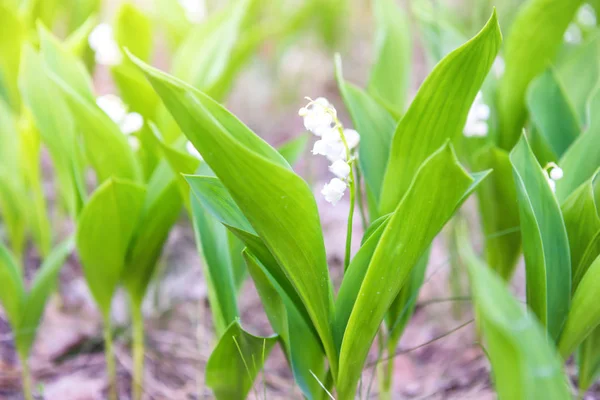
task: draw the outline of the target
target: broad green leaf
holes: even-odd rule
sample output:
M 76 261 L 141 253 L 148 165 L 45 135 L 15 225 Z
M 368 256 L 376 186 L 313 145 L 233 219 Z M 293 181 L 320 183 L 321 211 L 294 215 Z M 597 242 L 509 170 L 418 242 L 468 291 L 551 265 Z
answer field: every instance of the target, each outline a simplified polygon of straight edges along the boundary
M 64 43 L 66 48 L 74 55 L 79 58 L 83 58 L 86 52 L 89 48 L 88 39 L 89 35 L 97 25 L 97 19 L 95 15 L 91 15 L 74 31 L 66 37 Z
M 427 159 L 419 169 L 411 185 L 389 220 L 376 247 L 359 290 L 347 324 L 344 331 L 340 354 L 340 362 L 337 387 L 340 398 L 353 398 L 365 361 L 374 338 L 385 315 L 393 301 L 408 280 L 413 269 L 434 238 L 456 210 L 487 174 L 487 172 L 471 176 L 465 171 L 458 161 L 450 144 L 447 143 Z
M 558 344 L 558 348 L 560 353 L 566 360 L 576 348 L 600 323 L 600 304 L 597 298 L 598 288 L 600 284 L 600 258 L 596 258 L 583 277 L 573 296 L 571 307 L 569 314 L 561 334 Z
M 217 344 L 206 365 L 206 385 L 212 389 L 217 400 L 234 400 L 245 399 L 249 393 L 257 376 L 264 369 L 264 363 L 273 347 L 278 340 L 278 336 L 260 337 L 250 334 L 241 327 L 239 322 L 235 321 L 230 325 Z
M 334 348 L 330 326 L 333 295 L 327 267 L 321 227 L 315 200 L 308 184 L 292 171 L 289 165 L 278 152 L 257 136 L 225 109 L 205 94 L 163 73 L 136 60 L 181 128 L 225 187 L 284 271 L 303 301 L 325 347 L 331 367 L 335 372 L 337 356 Z
M 304 134 L 286 142 L 278 148 L 279 153 L 283 156 L 288 163 L 293 166 L 302 156 L 305 153 L 307 144 L 310 138 L 309 135 Z
M 336 68 L 336 78 L 341 95 L 350 114 L 355 128 L 361 134 L 361 144 L 359 148 L 359 165 L 364 175 L 367 189 L 372 195 L 375 202 L 379 204 L 381 188 L 388 160 L 392 138 L 396 123 L 392 115 L 374 99 L 362 90 L 354 85 L 345 81 L 342 74 L 341 59 L 337 55 L 335 60 Z M 376 219 L 377 215 L 371 215 L 371 219 Z
M 86 153 L 98 176 L 98 180 L 102 182 L 114 176 L 115 177 L 137 181 L 141 179 L 141 172 L 133 151 L 127 140 L 118 127 L 95 103 L 95 99 L 91 90 L 90 79 L 80 61 L 66 51 L 56 39 L 44 29 L 40 29 L 42 53 L 48 75 L 59 88 L 64 96 L 75 119 L 77 126 L 83 135 Z
M 597 326 L 586 338 L 579 347 L 578 360 L 579 368 L 578 373 L 578 377 L 580 392 L 587 390 L 598 378 L 600 374 L 600 328 Z
M 165 32 L 171 49 L 175 49 L 185 38 L 187 34 L 193 25 L 186 17 L 186 15 L 182 5 L 178 2 L 174 3 L 170 0 L 154 0 L 155 12 L 154 19 L 156 23 L 160 25 Z
M 2 218 L 2 222 L 6 229 L 6 234 L 12 250 L 18 259 L 22 259 L 26 241 L 27 219 L 26 220 L 27 208 L 27 204 L 24 200 L 24 195 L 20 187 L 14 184 L 12 177 L 4 171 L 0 170 L 0 215 Z
M 71 216 L 76 216 L 82 205 L 83 200 L 78 190 L 75 175 L 82 172 L 75 169 L 76 163 L 76 154 L 79 150 L 76 146 L 76 130 L 74 120 L 66 103 L 53 83 L 43 72 L 43 63 L 41 58 L 31 46 L 26 46 L 23 51 L 21 67 L 20 87 L 23 100 L 32 114 L 37 128 L 43 142 L 48 149 L 51 156 L 57 179 L 59 192 L 64 205 Z
M 287 358 L 293 372 L 295 381 L 299 386 L 307 399 L 321 399 L 323 390 L 311 372 L 323 380 L 325 373 L 324 354 L 318 338 L 300 314 L 292 301 L 286 293 L 269 274 L 263 265 L 246 249 L 244 256 L 249 270 L 263 304 L 271 325 L 282 341 Z
M 492 169 L 489 177 L 481 185 L 477 193 L 485 238 L 485 252 L 487 264 L 506 281 L 510 280 L 517 263 L 521 248 L 521 239 L 517 198 L 512 169 L 508 153 L 500 148 L 490 147 L 482 149 L 474 158 L 474 165 L 477 170 Z
M 45 308 L 48 297 L 52 294 L 55 289 L 58 275 L 64 264 L 66 259 L 74 251 L 74 238 L 70 237 L 62 243 L 55 247 L 42 264 L 37 272 L 25 299 L 21 313 L 19 324 L 13 328 L 17 348 L 23 358 L 27 357 L 29 353 Z
M 62 4 L 67 16 L 67 31 L 72 32 L 82 25 L 90 16 L 99 13 L 101 6 L 101 0 L 62 0 Z
M 386 170 L 381 194 L 380 209 L 381 216 L 394 210 L 406 192 L 418 168 L 425 159 L 449 139 L 454 139 L 461 135 L 470 107 L 498 52 L 501 41 L 501 35 L 495 11 L 491 18 L 479 34 L 465 44 L 448 55 L 437 65 L 422 85 L 408 110 L 398 125 L 394 134 L 388 166 Z
M 76 237 L 76 242 L 84 275 L 91 292 L 99 307 L 104 317 L 108 316 L 113 295 L 123 275 L 128 247 L 143 210 L 145 190 L 142 186 L 127 181 L 111 178 L 101 185 L 92 195 L 82 211 L 78 223 Z
M 126 48 L 137 57 L 147 62 L 150 60 L 152 49 L 152 25 L 150 19 L 139 9 L 135 5 L 126 2 L 121 5 L 116 15 L 114 24 L 115 30 L 115 40 L 121 48 Z
M 539 399 L 564 400 L 571 399 L 566 377 L 562 370 L 562 365 L 554 347 L 547 339 L 547 334 L 534 317 L 512 296 L 502 278 L 493 272 L 475 256 L 469 242 L 465 239 L 459 249 L 468 268 L 472 294 L 476 311 L 475 314 L 479 328 L 485 339 L 485 350 L 491 363 L 494 383 L 499 400 L 535 400 Z
M 558 160 L 578 136 L 581 131 L 576 113 L 571 105 L 561 84 L 557 79 L 556 72 L 552 69 L 548 69 L 540 76 L 533 81 L 529 87 L 526 100 L 529 113 L 532 121 L 555 155 L 554 160 Z
M 574 292 L 586 271 L 589 266 L 583 263 L 585 253 L 589 245 L 594 241 L 594 237 L 600 232 L 600 218 L 597 211 L 596 202 L 594 195 L 594 182 L 598 174 L 598 170 L 593 176 L 569 196 L 566 201 L 562 204 L 561 209 L 566 229 L 568 235 L 572 269 L 572 292 Z
M 600 78 L 600 34 L 597 33 L 577 49 L 556 66 L 556 72 L 564 90 L 567 95 L 577 114 L 579 123 L 584 126 L 588 124 L 588 104 L 591 96 L 596 89 Z M 572 3 L 581 3 L 579 0 Z
M 196 240 L 205 262 L 203 262 L 205 278 L 207 282 L 209 299 L 215 328 L 218 335 L 223 334 L 229 325 L 239 317 L 239 313 L 237 305 L 237 291 L 234 277 L 232 261 L 229 250 L 229 243 L 226 228 L 216 219 L 209 214 L 195 196 L 191 195 L 191 202 L 192 216 Z
M 588 127 L 569 148 L 560 160 L 558 165 L 564 170 L 564 178 L 557 182 L 557 196 L 560 201 L 564 201 L 575 189 L 592 176 L 600 164 L 600 118 L 598 113 L 600 110 L 600 89 L 596 89 L 590 100 L 589 107 L 590 122 Z
M 2 289 L 0 292 L 0 302 L 4 309 L 11 326 L 15 327 L 19 326 L 26 298 L 25 288 L 21 276 L 21 268 L 12 253 L 0 241 L 0 280 L 2 283 Z
M 527 116 L 526 107 L 526 90 L 532 80 L 545 70 L 554 57 L 562 43 L 564 33 L 583 0 L 529 0 L 521 9 L 511 27 L 506 43 L 504 55 L 505 61 L 505 72 L 498 89 L 498 99 L 500 136 L 499 141 L 500 147 L 508 150 L 512 148 L 518 140 Z
M 0 4 L 0 98 L 6 102 L 13 110 L 18 111 L 20 106 L 20 102 L 17 81 L 19 70 L 21 47 L 26 34 L 26 29 L 17 12 L 4 2 Z
M 547 328 L 550 337 L 556 340 L 565 321 L 569 307 L 571 288 L 571 264 L 568 237 L 558 202 L 551 189 L 544 172 L 537 162 L 524 135 L 510 154 L 516 188 L 519 207 L 520 222 L 526 268 L 527 296 L 527 303 L 538 318 L 543 326 Z
M 408 19 L 401 7 L 392 0 L 375 0 L 373 4 L 376 21 L 375 52 L 375 60 L 370 72 L 368 87 L 368 92 L 399 115 L 404 111 L 406 97 L 409 93 L 411 56 L 412 56 L 410 24 Z
M 133 237 L 130 242 L 123 277 L 124 285 L 129 293 L 136 303 L 141 305 L 160 258 L 164 244 L 171 229 L 179 217 L 183 204 L 178 185 L 178 178 L 171 170 L 165 160 L 157 168 L 148 184 L 146 195 L 141 216 Z

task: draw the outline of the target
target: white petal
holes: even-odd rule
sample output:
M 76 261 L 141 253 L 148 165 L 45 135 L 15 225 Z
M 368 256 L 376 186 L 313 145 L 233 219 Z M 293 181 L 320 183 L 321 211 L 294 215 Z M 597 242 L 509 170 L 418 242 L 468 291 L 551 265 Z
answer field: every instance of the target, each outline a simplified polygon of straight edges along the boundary
M 346 160 L 346 153 L 345 148 L 342 142 L 338 140 L 338 142 L 327 143 L 326 156 L 330 162 L 334 162 L 338 160 Z
M 577 44 L 581 43 L 582 39 L 582 34 L 581 30 L 577 24 L 571 23 L 567 29 L 564 35 L 564 41 L 571 44 Z
M 322 188 L 321 193 L 325 198 L 325 200 L 329 202 L 334 205 L 341 199 L 347 186 L 345 182 L 337 178 L 333 178 L 329 183 L 324 185 L 323 190 Z
M 132 135 L 127 137 L 128 142 L 131 148 L 136 151 L 139 150 L 140 146 L 140 142 L 137 136 Z
M 88 43 L 92 49 L 96 50 L 104 45 L 109 42 L 113 40 L 113 32 L 112 28 L 109 24 L 105 23 L 101 23 L 94 28 L 88 37 Z
M 489 118 L 490 114 L 490 109 L 488 105 L 482 103 L 482 104 L 477 105 L 475 112 L 476 117 L 481 120 L 486 120 Z
M 96 103 L 112 120 L 118 124 L 125 118 L 126 112 L 126 108 L 124 104 L 120 98 L 112 94 L 108 94 L 99 97 L 96 99 Z
M 121 130 L 124 134 L 128 135 L 138 131 L 143 128 L 144 122 L 143 117 L 139 113 L 133 112 L 128 114 L 127 114 L 120 125 Z
M 341 141 L 341 139 L 339 131 L 337 128 L 329 127 L 328 128 L 322 129 L 319 130 L 320 135 L 318 136 L 321 136 L 321 140 L 325 141 L 327 143 L 333 143 Z
M 558 167 L 555 167 L 550 170 L 550 178 L 555 181 L 562 179 L 564 174 L 562 169 Z
M 547 181 L 552 191 L 552 192 L 556 192 L 556 182 L 554 180 L 550 179 L 547 180 Z
M 329 170 L 335 175 L 339 178 L 345 179 L 349 176 L 350 172 L 350 167 L 348 163 L 343 160 L 336 160 L 333 164 L 329 166 Z
M 596 14 L 594 8 L 589 4 L 585 4 L 578 10 L 577 17 L 577 21 L 582 25 L 588 27 L 594 27 L 597 22 Z
M 194 23 L 201 22 L 205 18 L 206 14 L 206 6 L 204 0 L 179 0 L 180 4 L 184 10 L 186 17 L 190 22 Z
M 353 149 L 357 147 L 360 141 L 360 137 L 359 133 L 355 130 L 351 129 L 344 129 L 344 135 L 349 149 Z
M 201 155 L 195 147 L 190 141 L 187 141 L 186 145 L 186 149 L 188 153 L 189 154 L 200 160 L 204 160 L 203 159 Z
M 314 155 L 323 155 L 323 156 L 327 155 L 327 147 L 328 147 L 326 142 L 322 140 L 319 140 L 314 143 L 312 151 L 313 156 Z

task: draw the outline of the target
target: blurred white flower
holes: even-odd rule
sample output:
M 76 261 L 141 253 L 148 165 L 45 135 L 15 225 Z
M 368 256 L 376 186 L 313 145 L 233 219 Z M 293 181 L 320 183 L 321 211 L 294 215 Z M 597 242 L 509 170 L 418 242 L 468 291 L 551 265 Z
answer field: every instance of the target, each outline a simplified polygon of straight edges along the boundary
M 136 112 L 128 113 L 125 105 L 119 97 L 112 94 L 109 94 L 98 97 L 96 100 L 96 104 L 108 115 L 110 119 L 118 125 L 122 133 L 126 135 L 129 135 L 138 131 L 143 128 L 144 122 L 143 117 Z
M 112 27 L 106 23 L 101 23 L 94 28 L 88 37 L 88 43 L 95 53 L 95 59 L 98 64 L 111 66 L 120 64 L 122 60 L 122 54 L 120 49 L 114 38 Z
M 552 191 L 556 193 L 556 181 L 562 179 L 564 175 L 563 171 L 555 162 L 549 162 L 543 170 L 547 181 Z
M 468 114 L 466 123 L 463 132 L 466 137 L 485 137 L 488 133 L 488 126 L 487 121 L 490 115 L 490 107 L 483 102 L 483 96 L 481 91 L 477 93 L 477 94 L 473 104 Z
M 596 13 L 594 9 L 590 4 L 586 3 L 587 4 L 582 5 L 578 11 L 576 19 L 578 23 L 586 27 L 592 28 L 596 26 L 597 20 Z
M 333 164 L 329 166 L 329 170 L 335 175 L 339 178 L 343 179 L 347 179 L 350 173 L 350 168 L 349 164 L 345 161 L 340 159 L 341 160 L 336 160 Z
M 347 187 L 347 184 L 339 178 L 334 178 L 327 184 L 325 184 L 321 192 L 321 193 L 325 198 L 325 200 L 335 206 L 342 197 Z
M 307 106 L 300 109 L 299 114 L 304 120 L 304 125 L 307 130 L 318 136 L 322 136 L 324 132 L 330 130 L 336 114 L 335 108 L 330 104 L 328 100 L 322 97 L 320 97 L 313 101 L 311 100 Z
M 201 22 L 206 16 L 206 5 L 204 0 L 178 0 L 185 13 L 186 17 L 190 22 L 195 23 Z
M 492 67 L 492 69 L 494 74 L 497 79 L 501 78 L 504 74 L 505 70 L 505 63 L 504 59 L 500 56 L 497 56 L 494 61 Z
M 188 153 L 199 160 L 203 161 L 203 159 L 200 153 L 190 141 L 187 141 L 186 145 L 186 149 Z
M 358 145 L 360 141 L 360 136 L 358 132 L 356 130 L 352 129 L 344 129 L 343 132 L 348 146 L 350 150 L 351 150 L 355 149 Z
M 556 166 L 550 170 L 550 178 L 555 181 L 562 179 L 564 174 L 562 169 L 560 167 Z
M 127 137 L 128 142 L 131 148 L 136 151 L 139 150 L 140 146 L 140 142 L 137 136 L 132 135 Z
M 338 160 L 346 160 L 346 154 L 344 146 L 341 140 L 337 141 L 318 140 L 315 143 L 312 150 L 313 155 L 321 155 L 325 156 L 329 161 L 334 162 Z
M 582 33 L 580 28 L 577 24 L 571 23 L 568 27 L 565 33 L 563 38 L 566 43 L 573 44 L 577 44 L 581 43 L 583 36 L 582 38 Z

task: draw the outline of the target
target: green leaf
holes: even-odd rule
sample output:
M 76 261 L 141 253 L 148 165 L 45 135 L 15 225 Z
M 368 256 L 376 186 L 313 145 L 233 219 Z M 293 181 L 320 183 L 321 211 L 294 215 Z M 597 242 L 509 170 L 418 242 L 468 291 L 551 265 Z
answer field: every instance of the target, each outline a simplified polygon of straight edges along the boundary
M 571 307 L 569 314 L 561 334 L 558 344 L 558 348 L 560 353 L 566 360 L 576 348 L 600 323 L 600 305 L 597 298 L 598 288 L 600 285 L 600 256 L 591 265 L 583 277 L 573 296 Z
M 396 123 L 392 115 L 381 105 L 361 89 L 347 82 L 343 78 L 341 60 L 337 55 L 335 60 L 336 68 L 336 77 L 341 95 L 352 118 L 354 126 L 361 136 L 361 144 L 359 148 L 359 165 L 364 175 L 367 189 L 372 195 L 375 202 L 379 204 L 381 188 L 387 164 L 392 138 Z M 377 215 L 371 215 L 371 219 L 376 219 Z
M 306 151 L 306 147 L 311 136 L 304 134 L 290 140 L 279 147 L 278 150 L 279 152 L 289 164 L 293 166 L 302 156 Z
M 537 162 L 524 135 L 509 155 L 513 169 L 519 207 L 520 222 L 526 268 L 527 296 L 527 304 L 547 329 L 551 338 L 556 340 L 565 321 L 569 307 L 571 288 L 571 263 L 568 238 L 559 205 L 547 181 L 545 173 Z
M 246 398 L 252 387 L 256 377 L 264 367 L 264 362 L 277 341 L 278 336 L 266 337 L 260 337 L 250 334 L 242 328 L 237 321 L 231 324 L 221 338 L 206 364 L 206 385 L 212 389 L 217 400 L 237 400 Z
M 449 139 L 455 139 L 461 135 L 471 105 L 493 62 L 500 47 L 501 35 L 495 11 L 491 18 L 479 34 L 465 44 L 448 55 L 437 65 L 422 85 L 405 115 L 400 122 L 394 134 L 388 166 L 385 175 L 381 195 L 380 210 L 381 216 L 394 210 L 406 192 L 418 168 L 425 159 Z
M 591 96 L 596 89 L 600 78 L 600 34 L 596 33 L 590 39 L 576 49 L 567 57 L 557 64 L 556 71 L 559 79 L 567 95 L 577 114 L 579 123 L 584 126 L 588 123 L 588 104 Z M 573 3 L 581 3 L 579 0 Z
M 141 172 L 133 151 L 127 140 L 118 127 L 95 103 L 95 99 L 92 93 L 90 79 L 80 61 L 70 54 L 61 45 L 51 34 L 43 29 L 40 30 L 42 53 L 45 62 L 46 70 L 52 80 L 61 90 L 75 119 L 76 124 L 83 135 L 87 155 L 98 176 L 99 181 L 103 182 L 111 177 L 115 177 L 137 181 L 141 179 Z
M 581 130 L 574 110 L 566 95 L 566 94 L 553 69 L 548 69 L 540 76 L 533 81 L 529 87 L 526 100 L 531 119 L 541 135 L 549 145 L 555 156 L 554 160 L 559 159 L 577 137 Z
M 375 55 L 375 61 L 371 69 L 367 92 L 400 115 L 404 110 L 406 97 L 409 91 L 410 79 L 410 69 L 412 53 L 411 48 L 412 44 L 409 20 L 401 7 L 392 0 L 377 0 L 373 3 L 376 20 Z
M 579 364 L 578 377 L 580 392 L 586 391 L 597 379 L 600 373 L 600 328 L 596 327 L 585 339 L 580 346 L 577 359 Z
M 566 201 L 562 204 L 561 209 L 566 229 L 568 235 L 572 269 L 572 292 L 574 292 L 590 264 L 583 264 L 585 254 L 589 246 L 594 240 L 595 236 L 600 232 L 600 218 L 596 206 L 596 200 L 594 196 L 594 182 L 598 174 L 598 170 L 593 176 L 568 197 Z
M 15 9 L 13 10 L 8 4 L 0 3 L 0 97 L 15 111 L 19 110 L 20 102 L 17 81 L 19 70 L 21 47 L 26 34 L 26 29 Z
M 205 94 L 163 73 L 136 60 L 179 125 L 226 188 L 266 246 L 280 265 L 303 301 L 325 347 L 332 370 L 336 369 L 337 356 L 334 349 L 330 326 L 333 295 L 327 265 L 321 227 L 316 203 L 308 184 L 292 171 L 290 166 L 279 153 L 256 135 L 225 109 Z
M 99 187 L 93 194 L 81 212 L 77 228 L 76 242 L 85 278 L 92 294 L 104 316 L 108 317 L 112 298 L 115 290 L 121 280 L 126 261 L 127 249 L 143 210 L 145 190 L 142 186 L 127 181 L 111 178 Z
M 376 247 L 357 295 L 343 337 L 340 354 L 340 364 L 337 387 L 340 398 L 353 398 L 367 356 L 373 340 L 386 313 L 401 289 L 407 282 L 413 269 L 436 235 L 482 179 L 486 176 L 487 172 L 471 176 L 465 171 L 458 161 L 450 144 L 447 143 L 427 159 L 418 171 L 406 194 L 397 207 L 386 226 Z
M 126 48 L 137 57 L 147 62 L 150 60 L 152 49 L 152 25 L 150 19 L 139 9 L 135 5 L 126 2 L 121 5 L 116 15 L 114 24 L 115 30 L 115 40 L 121 48 Z
M 596 89 L 590 100 L 589 107 L 590 122 L 588 127 L 569 148 L 560 160 L 559 164 L 564 172 L 564 178 L 557 182 L 557 196 L 560 201 L 564 201 L 575 189 L 592 176 L 600 164 L 600 119 L 597 114 L 600 110 L 600 89 Z
M 0 292 L 0 302 L 4 309 L 11 326 L 15 327 L 19 326 L 26 298 L 25 288 L 20 273 L 21 268 L 12 253 L 0 241 L 0 280 L 2 283 L 2 289 Z
M 41 57 L 30 45 L 24 47 L 21 66 L 20 85 L 23 100 L 32 114 L 41 137 L 51 156 L 57 179 L 59 192 L 64 205 L 71 216 L 76 216 L 82 206 L 83 201 L 77 187 L 77 180 L 75 175 L 82 172 L 76 170 L 76 155 L 79 150 L 76 146 L 76 127 L 68 106 L 51 80 L 43 72 L 43 63 Z M 52 103 L 52 107 L 47 106 Z
M 66 259 L 74 251 L 74 238 L 70 237 L 53 249 L 38 270 L 25 299 L 18 326 L 13 326 L 17 348 L 23 358 L 27 358 L 33 342 L 49 296 L 54 292 L 56 285 L 58 275 L 64 264 Z
M 149 182 L 140 219 L 130 243 L 127 258 L 126 266 L 123 276 L 124 285 L 131 296 L 137 304 L 141 305 L 150 282 L 153 276 L 169 233 L 171 229 L 178 219 L 183 204 L 178 185 L 178 178 L 171 170 L 167 162 L 163 161 L 157 168 Z
M 294 375 L 294 381 L 301 389 L 305 397 L 310 400 L 322 398 L 323 390 L 311 373 L 323 380 L 325 373 L 324 354 L 319 339 L 295 306 L 293 302 L 282 288 L 276 282 L 256 257 L 246 250 L 244 254 L 248 267 L 272 327 L 283 343 L 285 353 Z
M 95 15 L 92 15 L 87 18 L 75 31 L 71 32 L 64 42 L 67 49 L 78 58 L 84 58 L 86 51 L 89 49 L 88 38 L 90 34 L 97 25 L 97 19 Z
M 474 166 L 477 170 L 492 169 L 490 176 L 481 185 L 477 193 L 485 238 L 485 252 L 487 264 L 506 281 L 510 280 L 515 268 L 521 249 L 521 239 L 516 188 L 515 188 L 511 163 L 507 152 L 497 147 L 490 147 L 483 149 L 474 159 Z
M 526 90 L 532 80 L 546 69 L 548 65 L 553 59 L 563 41 L 563 35 L 583 0 L 530 0 L 524 5 L 512 24 L 510 32 L 506 40 L 504 56 L 506 65 L 503 78 L 498 89 L 498 103 L 500 134 L 499 146 L 507 150 L 513 147 L 518 140 L 527 116 L 526 107 Z
M 486 341 L 485 349 L 492 366 L 494 385 L 500 400 L 532 400 L 541 399 L 564 400 L 571 399 L 566 377 L 562 370 L 562 365 L 554 347 L 550 343 L 545 332 L 528 310 L 524 310 L 522 306 L 510 293 L 502 279 L 484 264 L 475 256 L 468 240 L 464 240 L 459 248 L 468 268 L 472 294 L 476 310 L 475 315 L 481 331 Z

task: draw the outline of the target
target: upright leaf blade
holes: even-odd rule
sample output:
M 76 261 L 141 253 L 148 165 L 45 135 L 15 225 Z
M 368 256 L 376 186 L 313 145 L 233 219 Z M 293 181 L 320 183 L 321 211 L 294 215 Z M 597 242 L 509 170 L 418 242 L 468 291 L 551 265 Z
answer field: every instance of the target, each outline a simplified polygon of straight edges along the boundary
M 571 264 L 568 239 L 559 205 L 547 181 L 546 177 L 529 146 L 524 135 L 510 154 L 517 191 L 521 229 L 526 268 L 527 290 L 527 303 L 543 325 L 547 328 L 550 337 L 556 340 L 567 316 L 569 306 L 571 289 Z
M 449 139 L 454 139 L 461 135 L 470 107 L 500 48 L 501 35 L 495 11 L 486 26 L 471 40 L 445 57 L 435 68 L 422 85 L 405 115 L 397 126 L 393 139 L 390 156 L 383 183 L 379 212 L 383 215 L 394 210 L 404 195 L 421 163 L 434 151 L 444 144 Z

